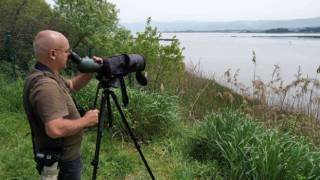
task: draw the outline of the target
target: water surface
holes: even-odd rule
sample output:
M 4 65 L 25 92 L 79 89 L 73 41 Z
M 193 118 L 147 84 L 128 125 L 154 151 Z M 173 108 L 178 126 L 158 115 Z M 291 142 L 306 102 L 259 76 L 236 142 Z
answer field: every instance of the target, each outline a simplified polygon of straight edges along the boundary
M 287 84 L 294 80 L 300 66 L 304 77 L 315 77 L 316 71 L 320 64 L 320 38 L 292 37 L 293 36 L 320 36 L 320 34 L 272 34 L 234 33 L 163 33 L 162 38 L 170 38 L 175 34 L 181 43 L 181 47 L 185 47 L 184 54 L 186 63 L 193 62 L 194 65 L 200 62 L 201 69 L 209 77 L 215 76 L 215 78 L 221 78 L 226 70 L 230 69 L 233 75 L 239 68 L 239 74 L 238 81 L 250 86 L 254 76 L 254 65 L 252 61 L 254 51 L 256 55 L 256 76 L 258 76 L 266 83 L 270 81 L 276 64 L 281 68 L 281 75 L 285 84 Z

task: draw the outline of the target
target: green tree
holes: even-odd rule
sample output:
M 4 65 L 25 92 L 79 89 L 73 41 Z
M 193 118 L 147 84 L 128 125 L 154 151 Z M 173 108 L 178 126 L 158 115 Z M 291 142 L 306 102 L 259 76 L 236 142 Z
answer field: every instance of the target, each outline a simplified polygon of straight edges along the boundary
M 23 73 L 27 72 L 33 63 L 33 49 L 32 45 L 33 39 L 37 32 L 44 29 L 52 29 L 56 30 L 63 29 L 68 30 L 68 26 L 61 16 L 52 10 L 48 4 L 43 0 L 0 0 L 0 24 L 1 30 L 7 31 L 11 32 L 15 55 L 16 63 L 17 68 Z M 1 46 L 5 40 L 3 34 L 0 34 L 1 47 L 0 45 L 1 52 L 5 52 L 5 46 Z
M 151 19 L 152 18 L 148 18 L 147 22 L 147 26 L 145 27 L 145 31 L 141 33 L 137 33 L 137 37 L 130 40 L 128 47 L 128 53 L 137 53 L 142 55 L 146 58 L 147 62 L 147 67 L 146 71 L 151 73 L 148 73 L 148 78 L 150 83 L 150 87 L 154 89 L 160 89 L 159 86 L 166 83 L 169 77 L 171 77 L 175 74 L 184 71 L 183 57 L 182 53 L 184 49 L 180 47 L 180 43 L 176 36 L 172 37 L 171 43 L 167 45 L 161 44 L 161 40 L 162 34 L 157 32 L 157 28 L 150 25 Z
M 69 37 L 72 47 L 78 51 L 82 55 L 86 52 L 88 48 L 92 48 L 96 51 L 94 53 L 100 56 L 104 56 L 111 55 L 118 52 L 123 46 L 123 42 L 127 39 L 129 35 L 129 31 L 119 26 L 118 21 L 116 6 L 114 4 L 110 3 L 105 0 L 55 0 L 56 4 L 55 8 L 68 22 L 72 28 L 70 32 Z

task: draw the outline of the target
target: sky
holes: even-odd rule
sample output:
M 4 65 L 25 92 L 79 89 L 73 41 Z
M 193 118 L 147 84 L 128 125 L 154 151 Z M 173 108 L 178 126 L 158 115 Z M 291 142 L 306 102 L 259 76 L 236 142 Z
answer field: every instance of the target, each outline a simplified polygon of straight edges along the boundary
M 320 0 L 109 0 L 108 2 L 114 3 L 119 11 L 118 17 L 122 23 L 146 22 L 147 18 L 151 17 L 152 21 L 166 22 L 179 21 L 191 21 L 210 22 L 225 21 L 248 20 L 269 20 L 292 19 L 302 19 L 307 18 L 320 17 Z M 53 0 L 45 0 L 48 2 L 53 2 Z

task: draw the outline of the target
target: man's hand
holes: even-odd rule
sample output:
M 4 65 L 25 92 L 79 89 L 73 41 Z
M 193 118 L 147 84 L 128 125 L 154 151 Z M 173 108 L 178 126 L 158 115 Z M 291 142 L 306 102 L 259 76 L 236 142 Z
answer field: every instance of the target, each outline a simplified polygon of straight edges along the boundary
M 101 63 L 99 64 L 103 64 L 103 59 L 101 57 L 93 56 L 93 60 L 96 62 Z
M 90 110 L 87 112 L 86 113 L 82 119 L 83 119 L 84 123 L 84 125 L 85 127 L 92 126 L 96 125 L 98 123 L 99 111 L 98 109 L 93 109 L 95 110 Z

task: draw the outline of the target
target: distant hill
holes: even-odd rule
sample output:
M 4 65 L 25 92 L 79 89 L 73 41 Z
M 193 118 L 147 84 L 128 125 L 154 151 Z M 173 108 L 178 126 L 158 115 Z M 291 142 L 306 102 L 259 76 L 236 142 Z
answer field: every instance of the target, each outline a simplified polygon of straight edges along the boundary
M 316 18 L 303 19 L 281 20 L 267 20 L 245 21 L 240 21 L 218 22 L 204 22 L 186 21 L 164 22 L 151 22 L 151 25 L 158 28 L 158 31 L 216 31 L 239 30 L 243 31 L 246 30 L 254 31 L 258 31 L 277 28 L 286 28 L 293 29 L 297 28 L 314 27 L 320 27 L 320 17 L 314 17 Z M 134 32 L 143 32 L 147 22 L 140 22 L 138 23 L 123 23 L 122 25 L 127 28 Z

